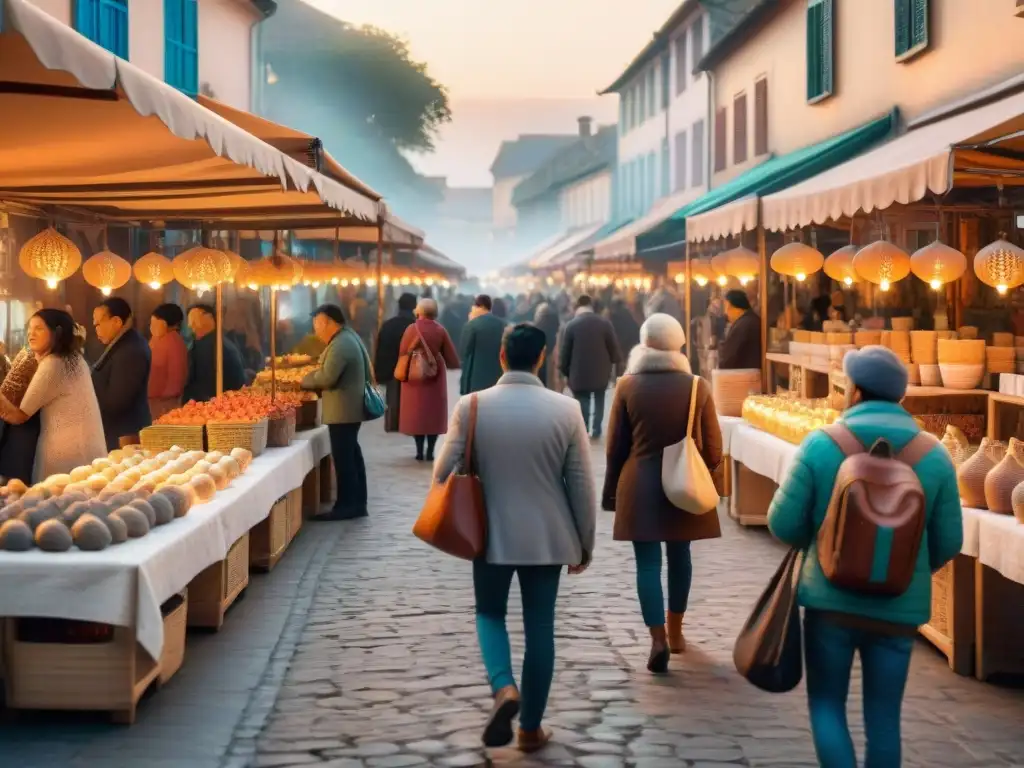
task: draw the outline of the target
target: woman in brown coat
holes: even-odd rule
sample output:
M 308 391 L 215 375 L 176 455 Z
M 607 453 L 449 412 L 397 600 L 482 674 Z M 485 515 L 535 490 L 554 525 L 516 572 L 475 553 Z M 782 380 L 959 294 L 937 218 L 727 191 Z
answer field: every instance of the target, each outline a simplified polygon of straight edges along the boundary
M 421 299 L 416 309 L 416 321 L 405 330 L 398 349 L 400 357 L 424 345 L 437 365 L 437 375 L 428 380 L 403 382 L 401 386 L 400 404 L 399 431 L 415 438 L 417 461 L 433 461 L 437 436 L 446 432 L 448 423 L 447 382 L 447 369 L 459 367 L 459 359 L 453 343 L 446 330 L 436 320 L 438 312 L 436 302 L 432 299 Z
M 640 329 L 640 344 L 631 351 L 624 376 L 618 380 L 611 410 L 607 443 L 607 467 L 603 496 L 603 508 L 615 512 L 614 540 L 634 542 L 637 589 L 643 618 L 653 640 L 647 668 L 653 672 L 666 672 L 670 654 L 685 651 L 682 625 L 692 578 L 690 542 L 722 536 L 716 510 L 697 516 L 675 507 L 664 494 L 661 479 L 663 449 L 684 439 L 688 422 L 692 386 L 698 386 L 692 437 L 721 494 L 722 484 L 722 438 L 709 385 L 702 379 L 692 376 L 687 358 L 680 351 L 686 340 L 681 324 L 669 315 L 658 313 L 649 317 Z M 668 563 L 668 629 L 666 634 L 665 606 L 661 583 L 662 541 L 665 545 Z

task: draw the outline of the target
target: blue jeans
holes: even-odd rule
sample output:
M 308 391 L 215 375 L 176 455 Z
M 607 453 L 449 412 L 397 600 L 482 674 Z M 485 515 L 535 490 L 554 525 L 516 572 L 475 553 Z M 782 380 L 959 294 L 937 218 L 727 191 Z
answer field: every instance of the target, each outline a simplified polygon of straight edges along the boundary
M 522 601 L 525 638 L 525 652 L 522 669 L 520 725 L 523 730 L 532 731 L 540 728 L 553 676 L 555 652 L 554 621 L 561 566 L 514 566 L 489 564 L 477 559 L 473 564 L 477 633 L 483 659 L 493 693 L 515 683 L 512 666 L 510 643 L 506 623 L 507 605 L 513 575 L 518 574 Z
M 636 579 L 638 596 L 645 625 L 649 627 L 658 627 L 665 625 L 665 605 L 661 581 L 662 547 L 661 542 L 633 542 L 636 562 Z M 664 542 L 668 564 L 668 611 L 681 614 L 686 612 L 692 579 L 692 562 L 689 540 Z
M 602 432 L 606 391 L 602 389 L 597 391 L 573 391 L 574 398 L 579 402 L 588 432 L 595 436 L 599 436 Z M 591 403 L 593 403 L 593 412 L 591 416 Z
M 912 637 L 886 635 L 844 626 L 813 610 L 806 610 L 804 619 L 806 679 L 812 733 L 818 760 L 822 768 L 857 768 L 856 756 L 847 721 L 847 700 L 854 654 L 859 653 L 861 662 L 864 724 L 867 746 L 864 768 L 898 768 L 901 764 L 901 744 L 900 723 L 902 703 L 914 641 Z

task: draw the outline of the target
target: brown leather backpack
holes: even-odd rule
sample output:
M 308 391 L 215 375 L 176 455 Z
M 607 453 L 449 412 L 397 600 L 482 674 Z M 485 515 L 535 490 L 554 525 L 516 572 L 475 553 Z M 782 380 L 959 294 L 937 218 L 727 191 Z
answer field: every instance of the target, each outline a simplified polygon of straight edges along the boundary
M 881 596 L 898 596 L 910 587 L 924 534 L 927 516 L 924 492 L 914 467 L 938 442 L 932 435 L 921 431 L 894 457 L 889 441 L 879 440 L 868 451 L 847 426 L 837 422 L 824 430 L 846 456 L 838 471 L 828 509 L 817 536 L 817 554 L 824 575 L 834 585 L 851 591 Z

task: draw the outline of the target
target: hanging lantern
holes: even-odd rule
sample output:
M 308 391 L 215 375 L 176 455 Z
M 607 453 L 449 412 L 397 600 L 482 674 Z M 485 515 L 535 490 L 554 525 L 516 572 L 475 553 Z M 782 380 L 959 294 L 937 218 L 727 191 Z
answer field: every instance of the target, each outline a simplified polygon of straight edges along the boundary
M 202 293 L 211 288 L 228 280 L 232 269 L 231 259 L 222 251 L 200 245 L 187 250 L 175 257 L 172 263 L 175 279 L 188 289 Z
M 139 282 L 147 285 L 156 291 L 174 279 L 173 266 L 171 260 L 157 252 L 149 252 L 135 262 L 133 269 L 134 276 Z
M 974 258 L 974 271 L 981 282 L 996 288 L 1000 295 L 1004 295 L 1007 291 L 1024 283 L 1024 249 L 1004 239 L 1000 239 L 980 249 Z
M 888 291 L 892 283 L 902 280 L 910 274 L 910 256 L 891 242 L 880 240 L 863 247 L 855 255 L 853 261 L 854 267 L 858 275 L 870 282 L 878 285 L 882 291 Z
M 719 285 L 726 286 L 729 276 L 736 277 L 743 286 L 758 275 L 760 270 L 760 261 L 756 253 L 742 246 L 739 246 L 716 255 L 712 258 L 711 263 L 712 268 L 718 275 Z
M 960 278 L 966 270 L 967 262 L 965 255 L 959 251 L 937 240 L 913 252 L 910 258 L 910 268 L 914 275 L 929 284 L 932 289 L 939 290 L 944 284 L 952 282 Z
M 857 251 L 856 246 L 848 245 L 838 249 L 825 259 L 823 267 L 827 276 L 836 281 L 848 287 L 858 281 L 859 277 L 854 267 L 853 259 Z
M 246 264 L 245 259 L 237 253 L 231 250 L 226 249 L 222 251 L 228 259 L 229 265 L 229 273 L 223 282 L 231 282 L 235 280 L 238 273 Z
M 691 261 L 690 268 L 690 276 L 699 287 L 703 287 L 715 280 L 715 273 L 710 264 L 704 260 Z
M 108 250 L 104 250 L 95 254 L 85 261 L 82 267 L 82 274 L 85 282 L 99 289 L 104 296 L 109 296 L 112 291 L 125 285 L 131 277 L 132 273 L 131 265 L 123 258 Z
M 50 227 L 29 239 L 22 247 L 19 256 L 19 263 L 23 271 L 28 275 L 45 281 L 48 288 L 55 289 L 59 282 L 73 275 L 82 264 L 82 256 L 80 251 L 71 240 Z
M 801 242 L 795 241 L 782 246 L 771 257 L 770 266 L 777 273 L 793 277 L 799 282 L 803 282 L 807 276 L 815 273 L 822 269 L 824 261 L 823 255 L 816 249 Z
M 246 277 L 248 287 L 269 287 L 273 290 L 286 290 L 298 284 L 302 278 L 301 266 L 296 260 L 279 253 L 274 255 L 249 264 Z

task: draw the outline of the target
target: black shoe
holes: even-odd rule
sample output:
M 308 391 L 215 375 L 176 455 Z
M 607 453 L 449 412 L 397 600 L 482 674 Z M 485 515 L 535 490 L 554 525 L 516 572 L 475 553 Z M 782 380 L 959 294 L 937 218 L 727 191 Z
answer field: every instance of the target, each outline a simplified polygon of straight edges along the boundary
M 428 452 L 424 460 L 428 462 L 433 462 L 434 460 L 434 456 L 433 452 Z
M 345 508 L 334 508 L 330 512 L 314 515 L 310 520 L 319 521 L 337 521 L 350 520 L 367 517 L 369 512 L 365 506 L 356 506 Z
M 417 453 L 415 457 L 415 461 L 421 462 L 425 460 L 424 455 L 423 453 Z
M 485 747 L 496 748 L 508 745 L 512 740 L 514 735 L 512 725 L 514 719 L 520 711 L 520 701 L 517 689 L 513 686 L 508 686 L 496 693 L 494 705 L 482 736 L 482 741 Z
M 653 647 L 647 664 L 648 671 L 657 674 L 663 674 L 667 672 L 670 658 L 670 650 L 667 645 L 657 652 Z

